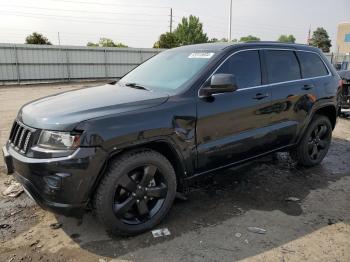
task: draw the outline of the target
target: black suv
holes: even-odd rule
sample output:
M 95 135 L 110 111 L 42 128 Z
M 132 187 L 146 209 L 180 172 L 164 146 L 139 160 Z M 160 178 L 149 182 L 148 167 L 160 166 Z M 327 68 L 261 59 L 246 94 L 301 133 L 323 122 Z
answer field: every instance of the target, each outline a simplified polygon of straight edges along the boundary
M 81 216 L 86 207 L 91 207 L 105 226 L 114 233 L 135 234 L 148 230 L 156 225 L 165 217 L 172 205 L 177 191 L 182 190 L 193 178 L 241 163 L 276 151 L 290 150 L 300 165 L 312 166 L 320 163 L 328 151 L 339 108 L 340 78 L 336 71 L 319 50 L 310 46 L 267 42 L 237 44 L 205 44 L 181 47 L 162 52 L 139 66 L 115 83 L 58 94 L 34 101 L 22 107 L 13 125 L 8 142 L 3 151 L 9 174 L 14 173 L 15 178 L 23 184 L 26 192 L 44 208 L 54 212 L 72 216 Z

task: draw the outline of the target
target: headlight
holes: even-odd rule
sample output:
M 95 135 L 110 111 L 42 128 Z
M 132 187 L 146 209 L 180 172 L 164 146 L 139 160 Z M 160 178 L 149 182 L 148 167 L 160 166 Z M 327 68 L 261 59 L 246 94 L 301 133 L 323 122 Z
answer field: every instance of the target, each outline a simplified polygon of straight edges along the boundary
M 80 135 L 73 135 L 68 132 L 63 132 L 49 131 L 43 130 L 40 135 L 38 143 L 38 146 L 45 148 L 56 150 L 61 150 L 74 149 L 78 147 L 79 145 L 80 139 Z

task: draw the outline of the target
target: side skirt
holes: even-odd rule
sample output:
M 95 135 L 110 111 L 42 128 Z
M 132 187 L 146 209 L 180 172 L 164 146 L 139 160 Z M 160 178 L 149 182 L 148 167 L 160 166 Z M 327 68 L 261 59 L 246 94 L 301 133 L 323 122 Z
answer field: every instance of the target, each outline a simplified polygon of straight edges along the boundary
M 245 164 L 247 164 L 247 162 L 270 154 L 276 152 L 286 150 L 294 147 L 298 144 L 294 144 L 286 146 L 285 146 L 272 150 L 256 156 L 245 159 L 239 161 L 233 162 L 229 164 L 212 169 L 200 173 L 196 173 L 189 177 L 186 177 L 184 181 L 189 182 L 202 176 L 211 173 L 221 170 L 233 167 L 237 167 L 238 168 L 244 165 Z

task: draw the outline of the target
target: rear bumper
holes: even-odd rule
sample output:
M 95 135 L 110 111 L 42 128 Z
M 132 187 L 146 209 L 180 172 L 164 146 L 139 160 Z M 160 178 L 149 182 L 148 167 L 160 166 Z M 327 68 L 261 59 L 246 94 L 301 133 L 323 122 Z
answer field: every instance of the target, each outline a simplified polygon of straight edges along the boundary
M 341 108 L 345 109 L 349 109 L 350 107 L 350 95 L 346 96 L 343 96 L 341 102 Z
M 22 184 L 27 194 L 37 202 L 42 208 L 58 214 L 77 217 L 82 215 L 90 197 L 93 186 L 102 167 L 106 156 L 104 152 L 96 148 L 80 148 L 71 155 L 66 157 L 43 159 L 39 159 L 29 158 L 18 153 L 10 146 L 2 147 L 4 158 L 8 171 L 13 173 L 15 179 Z
M 341 107 L 344 109 L 349 109 L 350 107 L 350 84 L 344 84 L 343 87 L 342 92 L 341 103 Z

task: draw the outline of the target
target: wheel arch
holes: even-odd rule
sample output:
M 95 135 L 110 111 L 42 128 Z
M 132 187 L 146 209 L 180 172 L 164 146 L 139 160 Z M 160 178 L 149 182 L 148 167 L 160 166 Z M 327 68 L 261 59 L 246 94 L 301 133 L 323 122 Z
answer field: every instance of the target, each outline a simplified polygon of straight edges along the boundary
M 333 129 L 335 128 L 337 115 L 337 110 L 334 104 L 327 104 L 317 107 L 306 121 L 301 131 L 296 144 L 298 144 L 301 140 L 308 127 L 316 115 L 321 115 L 325 116 L 329 118 Z
M 185 170 L 184 160 L 180 152 L 176 149 L 174 145 L 170 142 L 165 139 L 156 139 L 156 140 L 139 143 L 136 145 L 131 145 L 120 149 L 116 149 L 109 153 L 101 170 L 94 183 L 90 192 L 90 201 L 94 195 L 100 182 L 102 179 L 111 162 L 122 155 L 131 151 L 147 150 L 153 150 L 161 154 L 166 157 L 173 167 L 176 175 L 177 185 L 177 191 L 183 191 L 184 185 L 184 178 L 186 174 L 186 168 Z
M 337 110 L 335 106 L 333 105 L 325 105 L 315 110 L 313 117 L 316 115 L 323 115 L 329 118 L 330 121 L 332 125 L 333 130 L 334 129 L 336 124 L 337 114 Z

